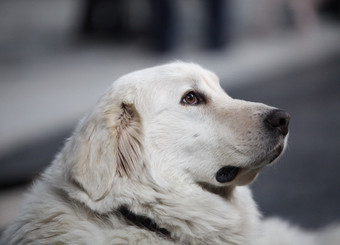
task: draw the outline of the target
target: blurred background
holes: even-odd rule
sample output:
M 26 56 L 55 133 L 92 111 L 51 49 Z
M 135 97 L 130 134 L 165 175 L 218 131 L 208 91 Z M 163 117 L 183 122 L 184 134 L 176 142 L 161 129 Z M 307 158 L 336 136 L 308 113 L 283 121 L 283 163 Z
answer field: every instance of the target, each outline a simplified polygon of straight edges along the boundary
M 254 196 L 264 216 L 279 216 L 308 229 L 314 229 L 339 221 L 340 213 L 340 1 L 334 0 L 128 0 L 0 0 L 0 231 L 16 216 L 24 193 L 32 181 L 51 161 L 84 113 L 92 107 L 98 98 L 113 81 L 127 72 L 175 60 L 192 61 L 216 72 L 224 89 L 233 97 L 266 103 L 287 110 L 292 116 L 289 146 L 285 154 L 277 164 L 265 169 L 252 186 Z

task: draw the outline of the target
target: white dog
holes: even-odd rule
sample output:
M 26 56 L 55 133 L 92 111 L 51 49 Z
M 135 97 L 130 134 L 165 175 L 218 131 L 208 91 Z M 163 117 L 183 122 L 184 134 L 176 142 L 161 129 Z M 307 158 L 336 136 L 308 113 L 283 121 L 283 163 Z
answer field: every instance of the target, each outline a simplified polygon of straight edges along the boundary
M 93 111 L 82 120 L 72 136 L 50 166 L 33 186 L 16 221 L 4 233 L 2 244 L 153 244 L 262 244 L 318 244 L 317 236 L 300 232 L 277 220 L 262 221 L 247 185 L 255 179 L 261 169 L 276 160 L 284 150 L 288 133 L 289 115 L 283 111 L 261 104 L 232 99 L 220 87 L 217 76 L 195 64 L 177 62 L 131 73 L 117 80 L 98 102 Z

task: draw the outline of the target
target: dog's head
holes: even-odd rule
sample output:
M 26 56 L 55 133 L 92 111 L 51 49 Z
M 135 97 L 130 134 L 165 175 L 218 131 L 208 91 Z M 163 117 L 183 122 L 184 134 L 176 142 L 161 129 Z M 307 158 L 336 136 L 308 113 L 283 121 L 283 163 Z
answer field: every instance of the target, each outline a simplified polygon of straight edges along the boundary
M 100 200 L 114 189 L 121 188 L 121 182 L 140 180 L 147 172 L 149 180 L 158 185 L 170 186 L 174 184 L 206 184 L 214 186 L 232 186 L 249 184 L 254 179 L 262 168 L 277 159 L 284 149 L 288 132 L 289 114 L 263 104 L 237 100 L 229 97 L 220 86 L 217 76 L 195 64 L 175 63 L 147 69 L 131 73 L 117 80 L 99 101 L 93 112 L 82 121 L 60 157 L 67 162 L 67 178 L 90 199 L 94 201 Z

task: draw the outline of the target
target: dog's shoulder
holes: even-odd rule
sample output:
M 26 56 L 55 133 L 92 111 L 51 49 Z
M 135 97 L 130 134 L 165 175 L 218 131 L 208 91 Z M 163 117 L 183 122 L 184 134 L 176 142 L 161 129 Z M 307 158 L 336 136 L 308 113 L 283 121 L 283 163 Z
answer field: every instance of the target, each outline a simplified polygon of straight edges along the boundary
M 65 242 L 65 244 L 75 238 L 78 240 L 88 236 L 88 234 L 100 232 L 97 227 L 84 219 L 74 209 L 59 190 L 42 180 L 38 180 L 31 186 L 31 190 L 27 193 L 23 199 L 19 213 L 15 221 L 5 230 L 2 238 L 8 244 L 44 244 L 52 242 Z

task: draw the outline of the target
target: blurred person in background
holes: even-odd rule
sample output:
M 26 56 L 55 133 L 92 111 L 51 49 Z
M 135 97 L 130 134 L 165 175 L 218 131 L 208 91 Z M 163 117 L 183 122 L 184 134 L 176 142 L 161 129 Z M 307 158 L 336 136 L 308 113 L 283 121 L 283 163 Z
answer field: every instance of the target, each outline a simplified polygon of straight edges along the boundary
M 274 31 L 278 31 L 283 29 L 285 25 L 289 25 L 293 27 L 300 32 L 305 32 L 317 28 L 319 22 L 319 18 L 317 12 L 317 6 L 321 0 L 256 0 L 255 9 L 253 16 L 255 21 L 252 25 L 255 31 L 264 34 L 269 34 Z
M 129 17 L 129 3 L 119 0 L 112 1 L 108 0 L 86 0 L 83 11 L 81 22 L 81 30 L 86 35 L 97 35 L 103 31 L 111 35 L 118 37 L 131 35 L 129 23 L 129 19 L 134 17 Z M 173 0 L 151 0 L 148 2 L 150 7 L 149 18 L 149 27 L 156 50 L 163 52 L 172 50 L 179 41 L 178 34 L 186 30 L 179 30 L 183 27 L 183 23 L 179 23 L 180 3 Z M 200 15 L 204 16 L 204 23 L 194 23 L 200 26 L 202 40 L 204 41 L 207 48 L 214 49 L 222 48 L 230 42 L 231 35 L 230 30 L 230 0 L 200 0 L 201 4 Z M 184 20 L 191 17 L 186 16 Z M 198 5 L 193 5 L 194 9 Z

